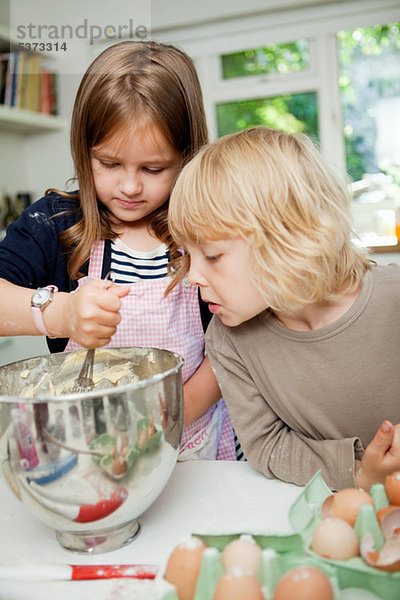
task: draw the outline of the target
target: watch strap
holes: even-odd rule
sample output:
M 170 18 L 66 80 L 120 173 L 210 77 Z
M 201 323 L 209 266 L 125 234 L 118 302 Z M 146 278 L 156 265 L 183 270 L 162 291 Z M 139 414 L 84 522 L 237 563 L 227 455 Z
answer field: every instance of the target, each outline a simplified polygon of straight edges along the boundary
M 45 325 L 43 318 L 43 313 L 44 308 L 49 305 L 47 304 L 42 310 L 40 307 L 31 305 L 32 314 L 34 323 L 38 331 L 42 334 L 48 337 L 52 337 L 48 331 Z M 58 291 L 57 286 L 53 285 L 49 285 L 44 288 L 51 290 L 53 294 Z M 50 301 L 51 303 L 51 298 Z

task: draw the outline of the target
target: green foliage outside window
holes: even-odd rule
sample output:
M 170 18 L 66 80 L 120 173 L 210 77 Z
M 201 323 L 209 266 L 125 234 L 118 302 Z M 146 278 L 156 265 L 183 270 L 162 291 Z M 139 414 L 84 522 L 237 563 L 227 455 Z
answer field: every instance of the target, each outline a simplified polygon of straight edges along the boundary
M 263 125 L 285 130 L 290 133 L 299 132 L 304 132 L 316 139 L 318 138 L 317 96 L 314 92 L 299 94 L 288 94 L 272 98 L 246 100 L 226 103 L 217 104 L 216 109 L 217 113 L 218 135 L 221 136 L 254 126 Z
M 221 57 L 223 79 L 225 79 L 266 74 L 271 73 L 278 73 L 283 74 L 293 72 L 301 71 L 309 66 L 308 40 L 301 39 L 294 42 L 283 44 L 279 44 L 228 54 Z
M 356 29 L 352 31 L 342 31 L 337 33 L 339 63 L 340 67 L 339 84 L 341 93 L 347 163 L 347 168 L 353 180 L 361 179 L 364 173 L 375 173 L 381 170 L 393 176 L 400 182 L 398 166 L 393 165 L 389 157 L 385 164 L 378 164 L 375 154 L 376 122 L 374 108 L 381 99 L 400 97 L 400 23 L 388 25 Z

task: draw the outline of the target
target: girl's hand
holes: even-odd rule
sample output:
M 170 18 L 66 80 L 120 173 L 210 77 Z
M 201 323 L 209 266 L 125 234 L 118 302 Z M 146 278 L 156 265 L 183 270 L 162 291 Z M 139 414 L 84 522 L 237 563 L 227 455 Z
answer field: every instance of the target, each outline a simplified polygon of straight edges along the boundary
M 369 491 L 372 484 L 380 482 L 384 484 L 386 476 L 396 470 L 400 470 L 400 424 L 394 425 L 389 421 L 385 420 L 381 425 L 375 436 L 366 449 L 361 461 L 356 461 L 356 480 L 358 487 Z
M 118 285 L 110 282 L 105 289 L 103 280 L 93 280 L 72 293 L 68 294 L 59 294 L 60 303 L 57 303 L 57 298 L 54 298 L 54 309 L 59 305 L 58 318 L 63 320 L 66 331 L 62 336 L 71 338 L 77 343 L 88 348 L 100 347 L 108 344 L 120 321 L 121 298 L 129 294 L 129 286 Z

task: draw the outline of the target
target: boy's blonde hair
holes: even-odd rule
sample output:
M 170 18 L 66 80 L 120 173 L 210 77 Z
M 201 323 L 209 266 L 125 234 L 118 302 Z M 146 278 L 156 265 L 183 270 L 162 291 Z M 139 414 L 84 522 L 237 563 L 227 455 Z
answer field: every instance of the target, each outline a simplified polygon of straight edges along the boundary
M 279 130 L 259 126 L 222 138 L 202 149 L 183 170 L 177 180 L 170 200 L 169 215 L 170 232 L 178 246 L 187 243 L 200 244 L 204 241 L 240 237 L 248 242 L 252 250 L 253 264 L 249 265 L 255 283 L 265 297 L 267 305 L 274 310 L 291 312 L 309 303 L 332 300 L 347 292 L 356 291 L 366 271 L 373 264 L 363 249 L 357 248 L 352 244 L 350 201 L 347 183 L 327 166 L 311 140 L 302 134 L 291 135 Z M 172 266 L 175 270 L 174 284 L 188 272 L 190 257 L 186 254 Z

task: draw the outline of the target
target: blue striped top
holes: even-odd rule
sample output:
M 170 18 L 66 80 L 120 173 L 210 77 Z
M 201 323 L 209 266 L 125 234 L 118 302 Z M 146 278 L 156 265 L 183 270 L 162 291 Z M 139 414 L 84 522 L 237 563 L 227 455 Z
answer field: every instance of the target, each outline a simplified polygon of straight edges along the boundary
M 169 255 L 165 244 L 162 244 L 155 249 L 149 252 L 142 252 L 134 250 L 130 248 L 120 240 L 116 239 L 111 242 L 111 269 L 113 276 L 112 278 L 114 282 L 124 284 L 134 283 L 140 280 L 146 280 L 164 278 L 167 274 L 167 268 L 169 259 Z

